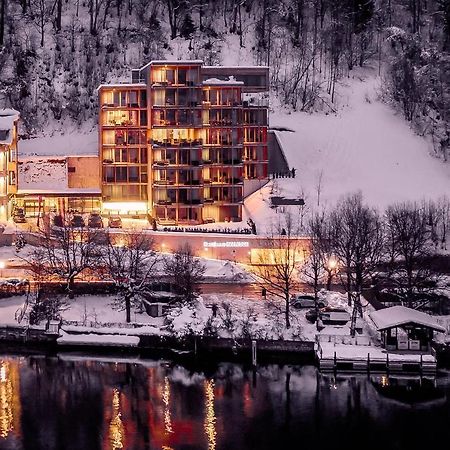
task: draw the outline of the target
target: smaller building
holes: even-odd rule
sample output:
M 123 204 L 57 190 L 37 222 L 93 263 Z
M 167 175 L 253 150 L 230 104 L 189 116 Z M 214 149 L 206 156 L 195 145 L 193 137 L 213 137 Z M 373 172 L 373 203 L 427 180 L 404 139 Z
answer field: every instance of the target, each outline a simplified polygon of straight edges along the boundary
M 27 217 L 37 217 L 45 213 L 54 212 L 76 211 L 82 213 L 93 211 L 100 211 L 101 207 L 100 193 L 101 194 L 99 173 L 100 169 L 98 155 L 82 155 L 80 156 L 41 156 L 24 158 L 18 161 L 18 181 L 19 187 L 14 197 L 14 205 L 24 208 Z
M 18 124 L 19 118 L 19 112 L 12 109 L 0 109 L 0 220 L 6 220 L 8 216 L 8 196 L 15 193 L 16 189 L 16 173 Z
M 393 306 L 375 311 L 370 314 L 370 317 L 377 329 L 381 334 L 382 345 L 388 350 L 399 350 L 411 352 L 430 352 L 434 331 L 441 332 L 446 332 L 445 328 L 439 324 L 433 316 L 404 306 Z

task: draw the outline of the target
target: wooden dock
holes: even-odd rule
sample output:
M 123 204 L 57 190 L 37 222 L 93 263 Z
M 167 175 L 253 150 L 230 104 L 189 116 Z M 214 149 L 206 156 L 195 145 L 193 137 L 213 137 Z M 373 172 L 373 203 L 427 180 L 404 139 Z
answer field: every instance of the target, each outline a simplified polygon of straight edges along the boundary
M 320 370 L 326 372 L 347 372 L 388 373 L 404 373 L 424 375 L 435 375 L 437 366 L 435 354 L 426 353 L 418 353 L 386 351 L 385 349 L 371 345 L 350 345 L 318 342 L 316 348 L 316 354 Z

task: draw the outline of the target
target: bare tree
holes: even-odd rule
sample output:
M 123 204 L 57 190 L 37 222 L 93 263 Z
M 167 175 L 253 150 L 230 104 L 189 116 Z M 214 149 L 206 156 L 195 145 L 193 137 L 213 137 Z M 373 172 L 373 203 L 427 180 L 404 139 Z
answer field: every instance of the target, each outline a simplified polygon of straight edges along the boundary
M 348 295 L 349 305 L 353 305 L 353 311 L 351 327 L 351 332 L 354 336 L 357 314 L 362 315 L 361 301 L 360 297 L 363 284 L 383 257 L 384 244 L 383 223 L 377 211 L 363 204 L 362 194 L 358 192 L 344 197 L 330 214 L 330 230 L 331 246 L 333 253 L 344 268 L 344 282 Z
M 101 259 L 106 271 L 106 277 L 115 283 L 118 293 L 118 299 L 119 307 L 125 306 L 127 324 L 131 321 L 131 309 L 132 305 L 141 305 L 142 299 L 150 289 L 150 285 L 157 277 L 157 266 L 159 259 L 155 251 L 153 251 L 153 241 L 147 235 L 142 232 L 130 232 L 119 237 L 113 234 L 107 234 L 107 244 L 102 248 Z
M 45 28 L 50 19 L 52 11 L 52 5 L 50 0 L 30 0 L 30 5 L 29 14 L 32 21 L 39 31 L 40 35 L 40 46 L 44 47 Z
M 328 264 L 328 257 L 326 251 L 327 245 L 325 242 L 326 238 L 325 221 L 325 215 L 315 214 L 308 220 L 308 234 L 310 238 L 310 242 L 309 255 L 301 269 L 302 278 L 313 288 L 314 294 L 314 304 L 317 316 L 318 317 L 319 308 L 318 303 L 318 294 L 320 286 L 327 277 L 328 273 L 326 269 Z M 316 323 L 318 327 L 318 321 Z
M 66 214 L 61 220 L 60 226 L 50 227 L 48 222 L 38 231 L 39 239 L 39 246 L 34 249 L 29 256 L 21 257 L 28 265 L 41 284 L 44 279 L 51 279 L 64 280 L 67 292 L 72 297 L 76 277 L 88 269 L 92 269 L 95 265 L 96 259 L 98 256 L 98 247 L 97 232 L 86 227 L 77 227 L 74 222 L 72 214 Z
M 429 231 L 431 241 L 435 249 L 446 250 L 447 240 L 447 235 L 450 223 L 450 202 L 448 197 L 444 196 L 435 201 L 431 200 L 424 203 L 423 207 L 427 218 L 427 224 Z
M 5 31 L 5 20 L 7 13 L 7 0 L 0 0 L 0 48 L 3 47 Z
M 431 255 L 431 249 L 432 245 L 429 220 L 429 213 L 423 206 L 416 203 L 407 202 L 396 204 L 388 208 L 386 214 L 387 236 L 387 246 L 391 270 L 393 275 L 392 279 L 397 285 L 397 290 L 401 297 L 412 306 L 417 294 L 433 286 L 435 279 L 435 275 L 426 262 Z
M 299 286 L 299 272 L 300 266 L 305 257 L 306 250 L 303 246 L 299 238 L 301 234 L 300 227 L 292 213 L 287 212 L 280 215 L 279 221 L 273 226 L 268 235 L 261 243 L 262 248 L 258 262 L 254 268 L 255 272 L 267 287 L 268 292 L 284 299 L 285 303 L 284 311 L 286 328 L 290 328 L 290 300 L 291 294 Z
M 177 293 L 181 295 L 184 302 L 190 302 L 195 299 L 197 295 L 201 292 L 199 285 L 203 280 L 206 267 L 199 259 L 194 256 L 191 246 L 189 244 L 185 244 L 177 249 L 175 253 L 166 257 L 164 263 L 164 275 L 168 277 L 170 281 L 176 285 Z

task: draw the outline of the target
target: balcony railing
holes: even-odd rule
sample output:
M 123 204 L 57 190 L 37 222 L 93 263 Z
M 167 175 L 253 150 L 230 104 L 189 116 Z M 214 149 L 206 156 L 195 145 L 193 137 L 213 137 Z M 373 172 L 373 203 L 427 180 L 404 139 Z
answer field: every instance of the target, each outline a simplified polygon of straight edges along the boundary
M 182 140 L 173 139 L 175 140 L 161 140 L 163 141 L 153 139 L 148 142 L 154 147 L 188 147 L 188 148 L 201 146 L 203 144 L 203 140 L 201 139 L 189 140 L 182 139 Z

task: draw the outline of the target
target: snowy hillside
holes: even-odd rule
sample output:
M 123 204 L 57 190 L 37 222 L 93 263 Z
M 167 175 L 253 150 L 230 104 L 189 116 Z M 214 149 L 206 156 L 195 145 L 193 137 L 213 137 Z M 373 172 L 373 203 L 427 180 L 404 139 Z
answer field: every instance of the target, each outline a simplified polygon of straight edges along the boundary
M 296 178 L 280 178 L 273 181 L 263 189 L 263 193 L 256 193 L 247 200 L 245 206 L 246 214 L 262 225 L 267 222 L 267 216 L 276 213 L 269 208 L 269 196 L 304 197 L 310 210 L 334 205 L 339 198 L 347 193 L 361 190 L 365 199 L 368 203 L 381 209 L 394 202 L 408 200 L 434 199 L 450 194 L 450 165 L 430 155 L 431 149 L 427 141 L 414 133 L 403 118 L 377 99 L 377 89 L 381 80 L 372 72 L 367 70 L 363 76 L 359 74 L 345 80 L 340 90 L 342 109 L 336 114 L 285 113 L 281 111 L 271 113 L 270 122 L 271 127 L 285 127 L 294 131 L 276 131 L 290 167 L 296 167 Z M 321 190 L 318 200 L 318 184 Z

